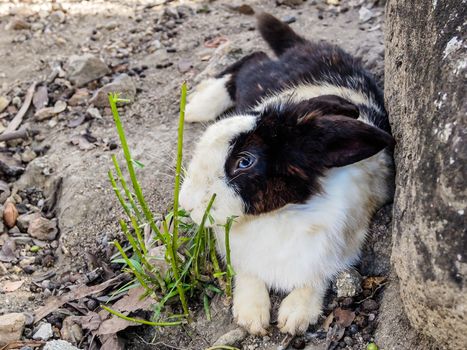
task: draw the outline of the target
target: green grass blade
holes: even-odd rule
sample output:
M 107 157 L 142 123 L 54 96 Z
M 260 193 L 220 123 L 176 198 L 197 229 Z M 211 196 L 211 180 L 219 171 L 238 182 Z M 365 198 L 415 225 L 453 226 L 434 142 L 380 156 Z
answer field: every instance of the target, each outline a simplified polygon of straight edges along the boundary
M 117 102 L 124 102 L 124 100 L 119 99 L 117 94 L 112 94 L 112 92 L 109 96 L 109 100 L 114 120 L 120 140 L 122 148 L 127 165 L 128 170 L 134 191 L 139 203 L 148 222 L 151 227 L 158 237 L 158 238 L 162 239 L 162 237 L 159 230 L 155 224 L 153 216 L 145 200 L 139 183 L 136 177 L 136 174 L 134 169 L 130 151 L 125 135 L 121 121 L 119 117 L 117 106 Z
M 128 217 L 132 216 L 131 215 L 131 213 L 128 207 L 121 194 L 114 177 L 111 171 L 108 171 L 108 176 L 114 191 L 121 205 Z
M 154 326 L 176 326 L 184 323 L 183 321 L 163 322 L 153 322 L 141 319 L 137 319 L 135 318 L 129 317 L 123 314 L 104 305 L 101 305 L 102 308 L 108 312 L 118 317 L 128 321 L 137 323 L 142 324 Z
M 141 221 L 141 214 L 139 210 L 134 201 L 133 196 L 128 187 L 125 179 L 122 172 L 115 155 L 112 155 L 112 160 L 120 182 L 123 189 L 128 200 L 129 201 L 134 212 L 139 221 Z

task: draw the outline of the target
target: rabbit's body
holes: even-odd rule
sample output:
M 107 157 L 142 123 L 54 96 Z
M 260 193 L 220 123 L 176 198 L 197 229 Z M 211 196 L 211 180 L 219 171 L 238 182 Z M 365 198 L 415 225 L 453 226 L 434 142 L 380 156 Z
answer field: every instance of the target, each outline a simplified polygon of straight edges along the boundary
M 356 262 L 359 256 L 360 248 L 365 238 L 369 221 L 374 211 L 388 200 L 387 181 L 391 174 L 389 157 L 384 151 L 366 160 L 349 166 L 329 170 L 322 182 L 323 194 L 310 198 L 305 204 L 291 204 L 271 212 L 245 219 L 233 226 L 230 234 L 231 260 L 235 271 L 243 271 L 257 276 L 263 280 L 269 288 L 288 293 L 297 287 L 310 286 L 321 289 L 327 287 L 327 282 L 338 272 Z M 215 227 L 219 252 L 225 258 L 224 227 Z
M 194 221 L 200 222 L 207 204 L 214 192 L 217 196 L 210 213 L 218 224 L 224 224 L 227 217 L 236 216 L 230 234 L 231 262 L 236 273 L 233 312 L 238 323 L 252 333 L 263 334 L 268 326 L 270 305 L 268 288 L 289 293 L 280 306 L 278 321 L 281 331 L 293 334 L 304 332 L 310 323 L 316 322 L 328 282 L 337 273 L 357 261 L 372 214 L 390 198 L 391 158 L 385 147 L 393 145 L 381 92 L 371 77 L 357 61 L 337 47 L 327 44 L 313 44 L 295 34 L 291 28 L 269 15 L 259 15 L 259 31 L 280 58 L 272 61 L 261 51 L 245 57 L 217 76 L 201 83 L 192 95 L 186 110 L 187 121 L 213 120 L 228 108 L 235 106 L 235 113 L 211 125 L 198 142 L 181 191 L 180 202 L 189 211 Z M 214 225 L 219 253 L 225 258 L 224 227 Z

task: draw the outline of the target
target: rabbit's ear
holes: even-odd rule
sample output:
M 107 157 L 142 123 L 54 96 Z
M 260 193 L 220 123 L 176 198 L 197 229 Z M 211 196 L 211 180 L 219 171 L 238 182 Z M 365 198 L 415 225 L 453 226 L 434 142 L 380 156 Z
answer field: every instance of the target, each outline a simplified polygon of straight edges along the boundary
M 300 106 L 306 110 L 306 112 L 304 115 L 305 120 L 308 118 L 318 117 L 328 115 L 340 115 L 345 116 L 356 119 L 359 117 L 359 111 L 358 107 L 354 104 L 341 97 L 334 95 L 322 95 L 317 97 L 309 99 L 300 103 Z
M 388 146 L 393 147 L 395 142 L 392 136 L 384 131 L 378 128 L 357 120 L 340 115 L 325 115 L 316 117 L 304 117 L 300 123 L 304 129 L 306 135 L 309 132 L 316 142 L 320 143 L 323 163 L 327 167 L 338 167 L 348 165 L 365 159 L 377 153 Z

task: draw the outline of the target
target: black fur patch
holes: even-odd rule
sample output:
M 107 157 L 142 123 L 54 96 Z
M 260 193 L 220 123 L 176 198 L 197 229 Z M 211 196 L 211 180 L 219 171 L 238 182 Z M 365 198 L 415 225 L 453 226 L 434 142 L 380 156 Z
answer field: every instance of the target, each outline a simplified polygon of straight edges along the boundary
M 219 75 L 233 74 L 227 86 L 230 95 L 235 101 L 237 111 L 257 116 L 257 124 L 253 130 L 240 135 L 232 141 L 231 151 L 225 164 L 225 171 L 228 180 L 244 200 L 247 214 L 258 214 L 268 212 L 282 207 L 290 203 L 302 203 L 320 191 L 319 179 L 328 168 L 343 166 L 357 162 L 373 155 L 395 142 L 390 135 L 390 127 L 384 106 L 383 95 L 372 76 L 364 69 L 359 61 L 336 46 L 326 43 L 312 43 L 297 35 L 289 26 L 270 15 L 262 14 L 258 16 L 258 29 L 263 37 L 278 56 L 278 60 L 272 60 L 262 51 L 248 56 L 231 66 Z M 355 105 L 338 96 L 325 95 L 296 103 L 291 100 L 280 104 L 267 106 L 260 114 L 251 111 L 265 96 L 299 84 L 329 85 L 347 88 L 367 96 L 373 105 Z M 239 159 L 245 152 L 256 157 L 254 165 L 246 169 L 237 169 Z M 374 123 L 375 127 L 356 120 L 360 115 Z
M 279 55 L 278 60 L 272 60 L 263 52 L 256 52 L 235 63 L 219 75 L 232 74 L 232 78 L 227 87 L 231 96 L 234 100 L 237 112 L 243 112 L 257 105 L 264 97 L 288 87 L 304 83 L 315 84 L 326 84 L 348 88 L 368 96 L 377 107 L 369 106 L 360 109 L 360 114 L 385 131 L 390 132 L 390 126 L 384 106 L 384 101 L 382 92 L 371 74 L 364 69 L 360 61 L 336 46 L 325 42 L 310 42 L 297 35 L 288 25 L 268 14 L 260 14 L 258 18 L 258 27 L 263 37 L 275 52 Z
M 240 135 L 233 141 L 231 151 L 225 165 L 225 170 L 228 181 L 237 191 L 243 199 L 248 214 L 258 214 L 271 211 L 292 203 L 303 203 L 313 195 L 320 192 L 319 179 L 327 168 L 351 164 L 375 154 L 393 142 L 392 137 L 385 132 L 348 116 L 338 115 L 341 111 L 348 112 L 349 108 L 346 104 L 340 111 L 335 104 L 331 103 L 332 114 L 323 114 L 325 101 L 340 101 L 329 96 L 322 96 L 298 103 L 289 102 L 278 106 L 271 106 L 259 115 L 255 128 L 251 131 Z M 238 157 L 247 151 L 258 159 L 256 165 L 242 172 L 235 169 Z

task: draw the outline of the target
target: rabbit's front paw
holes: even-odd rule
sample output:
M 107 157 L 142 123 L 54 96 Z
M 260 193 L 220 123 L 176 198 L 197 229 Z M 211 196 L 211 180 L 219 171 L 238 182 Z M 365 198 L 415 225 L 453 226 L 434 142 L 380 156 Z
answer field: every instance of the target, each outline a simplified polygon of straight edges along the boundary
M 321 298 L 316 294 L 312 288 L 298 288 L 293 291 L 283 300 L 279 309 L 278 322 L 278 326 L 281 332 L 292 334 L 290 335 L 302 334 L 306 331 L 309 325 L 316 322 L 321 312 Z
M 270 300 L 268 291 L 264 283 L 257 278 L 239 273 L 236 277 L 236 287 L 234 291 L 233 306 L 233 315 L 238 325 L 246 329 L 249 333 L 257 335 L 266 335 L 270 319 Z
M 235 303 L 233 307 L 233 314 L 237 324 L 246 329 L 250 334 L 259 335 L 266 335 L 269 324 L 270 319 L 269 300 L 267 302 L 264 300 L 258 300 L 256 301 L 244 302 L 244 303 L 235 305 Z

